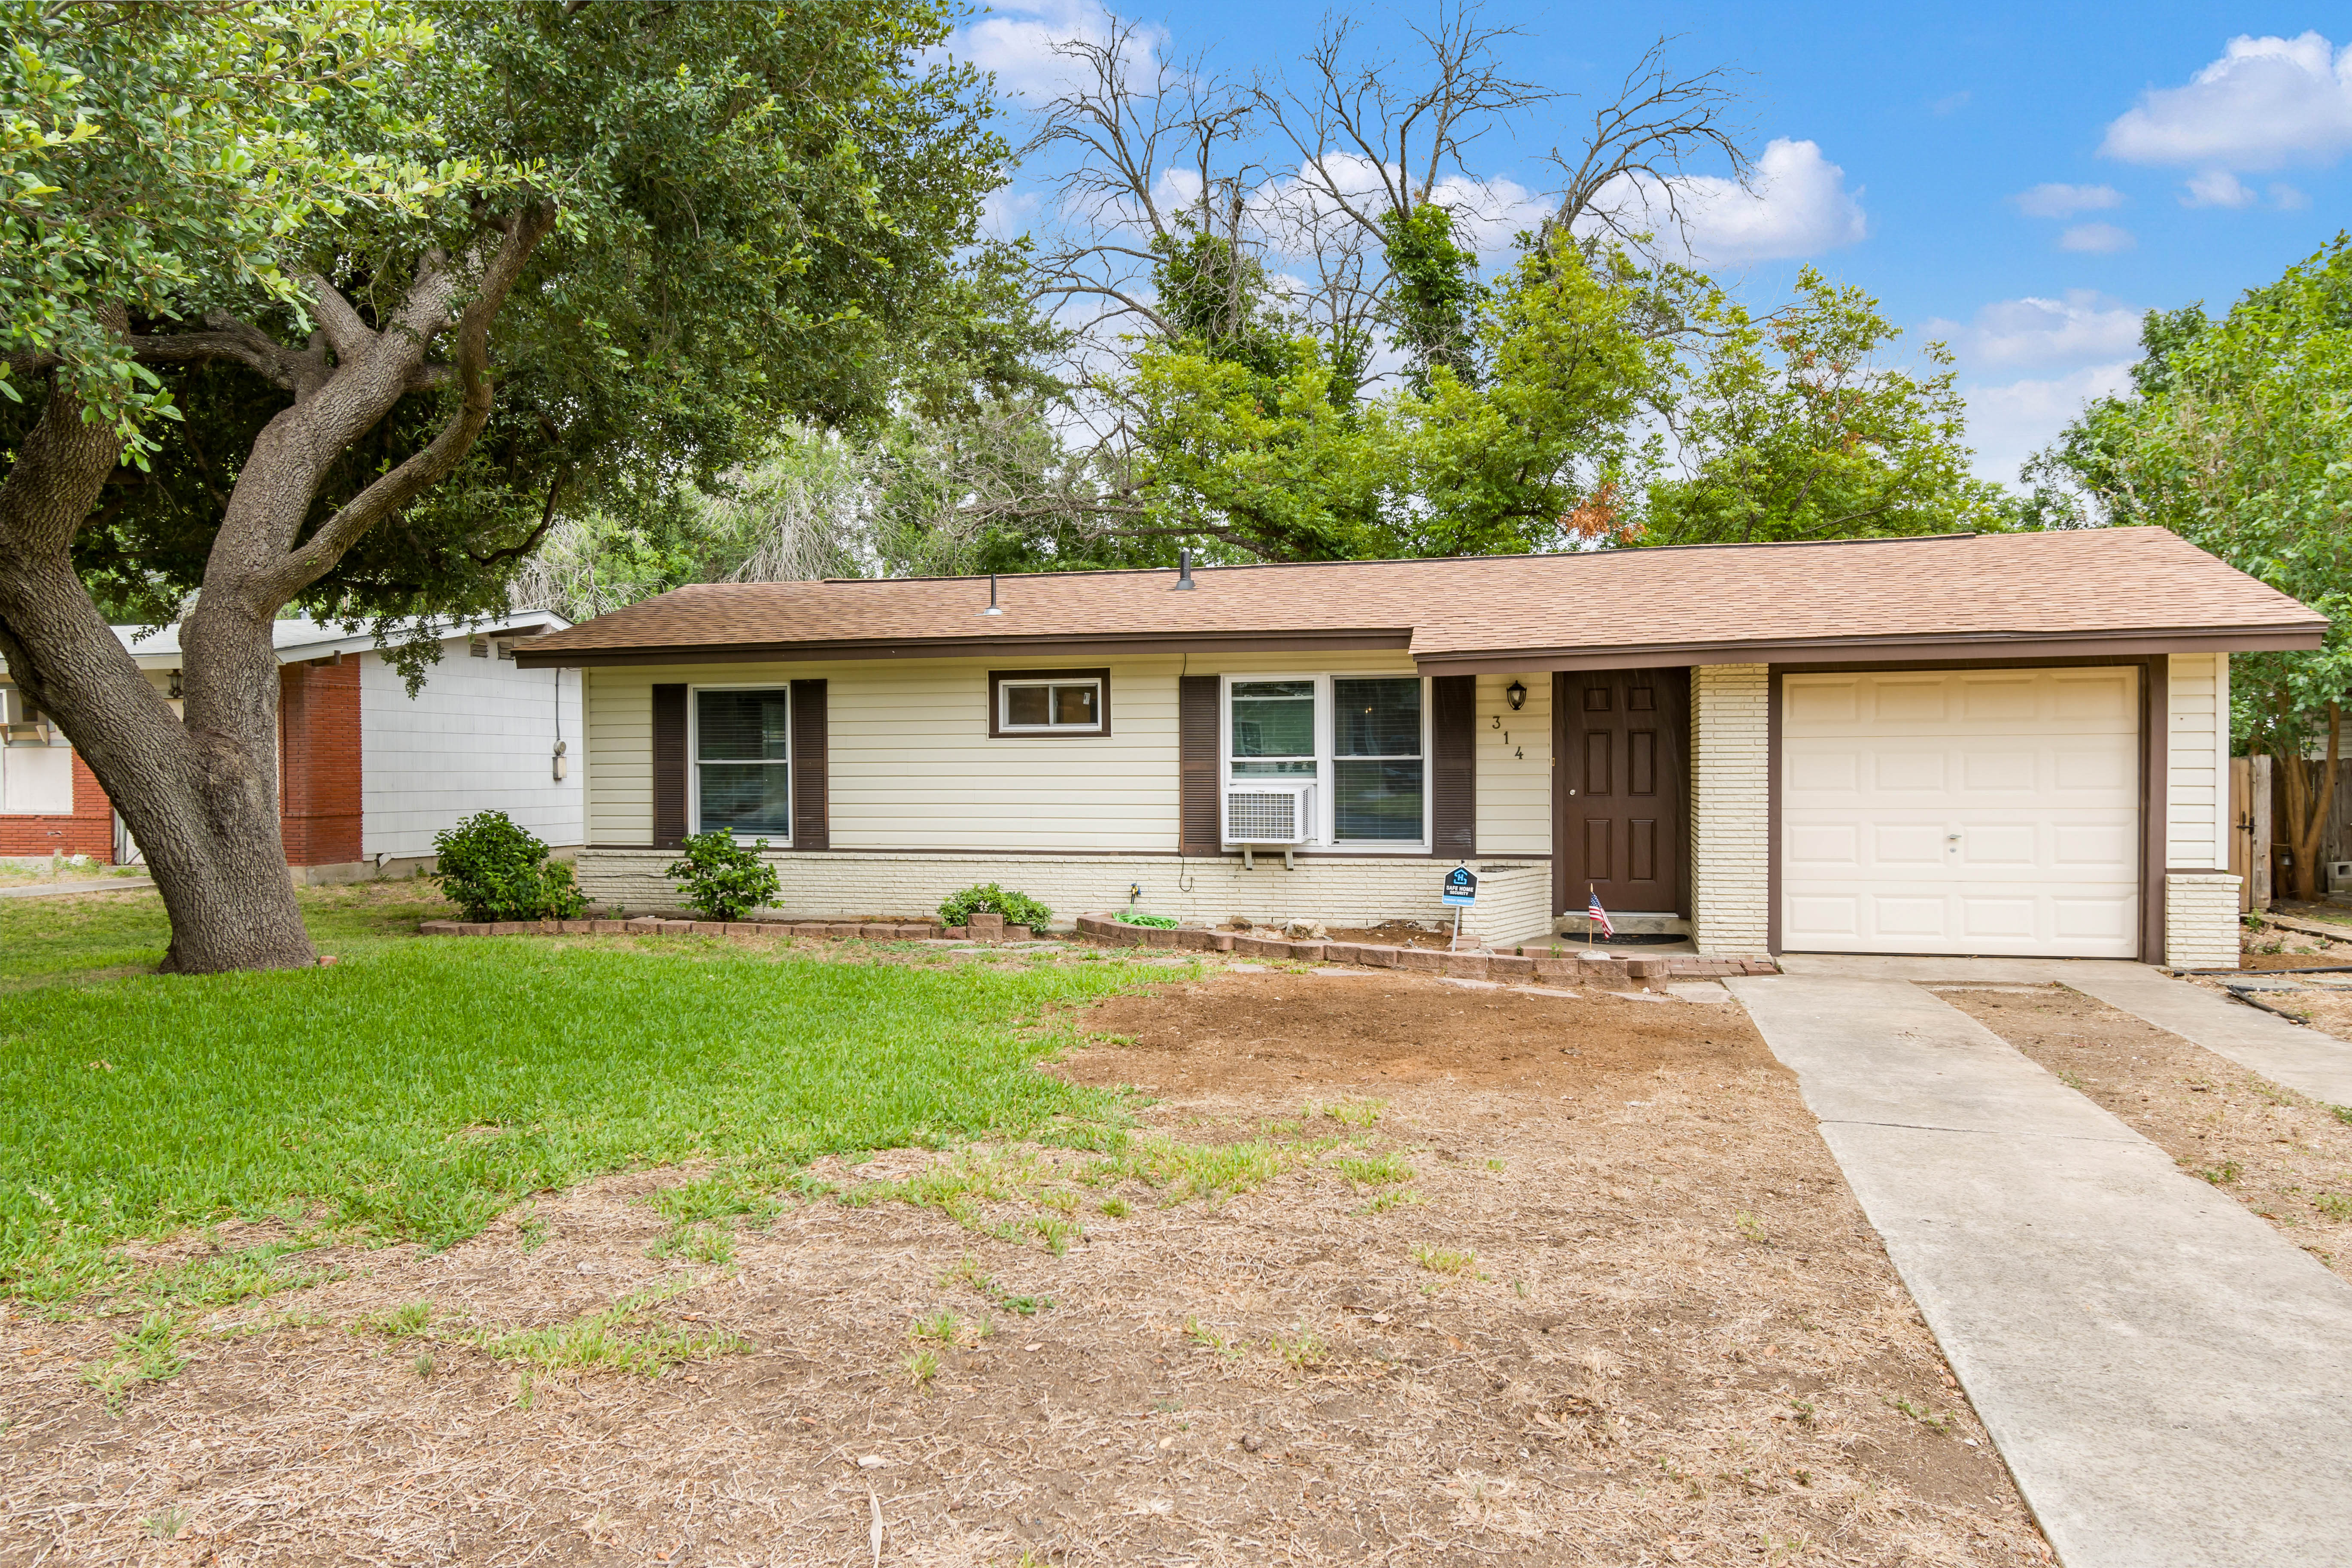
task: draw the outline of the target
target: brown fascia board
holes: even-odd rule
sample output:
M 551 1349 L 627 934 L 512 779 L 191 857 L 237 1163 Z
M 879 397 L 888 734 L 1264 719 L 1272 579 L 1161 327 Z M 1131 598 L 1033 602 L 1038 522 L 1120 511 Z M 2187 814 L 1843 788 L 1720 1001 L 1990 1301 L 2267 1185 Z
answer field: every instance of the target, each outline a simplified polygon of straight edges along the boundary
M 1727 640 L 1665 645 L 1471 650 L 1417 655 L 1415 664 L 1424 672 L 1462 674 L 1675 667 L 1710 663 L 1859 662 L 1904 655 L 1988 658 L 2308 649 L 2322 647 L 2327 623 L 2315 619 L 2299 626 L 2263 627 L 2186 627 L 2002 636 L 1972 633 L 1815 639 Z M 1225 650 L 1256 653 L 1409 649 L 1412 633 L 1402 629 L 1343 629 L 1308 632 L 1220 631 L 1185 634 L 1009 637 L 927 639 L 851 639 L 788 643 L 690 645 L 612 648 L 535 649 L 523 641 L 514 648 L 519 668 L 594 667 L 1049 656 L 1142 656 Z
M 2318 648 L 2324 645 L 2326 622 L 2293 628 L 2183 628 L 1996 636 L 1979 634 L 1708 643 L 1595 648 L 1469 650 L 1416 656 L 1416 667 L 1424 673 L 1475 674 L 1675 667 L 1727 663 L 1863 663 L 1906 655 L 1952 660 L 2074 657 L 2088 654 L 2128 656 L 2201 652 L 2247 652 Z
M 697 645 L 596 649 L 532 649 L 527 642 L 516 645 L 516 664 L 530 668 L 878 659 L 1028 657 L 1086 654 L 1103 656 L 1163 655 L 1230 649 L 1251 652 L 1296 652 L 1408 649 L 1412 639 L 1409 628 L 1272 632 L 1224 631 L 1139 637 L 1128 634 L 1022 637 L 1004 635 L 939 639 L 863 639 L 763 644 Z

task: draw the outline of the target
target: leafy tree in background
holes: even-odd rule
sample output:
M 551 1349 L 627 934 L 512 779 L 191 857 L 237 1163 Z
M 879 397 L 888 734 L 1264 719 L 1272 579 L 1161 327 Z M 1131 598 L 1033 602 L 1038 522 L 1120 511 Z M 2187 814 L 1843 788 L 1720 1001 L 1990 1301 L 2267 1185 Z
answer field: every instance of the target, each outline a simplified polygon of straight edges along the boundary
M 2147 315 L 2130 391 L 2095 403 L 2028 468 L 2054 521 L 2162 525 L 2327 616 L 2331 626 L 2322 649 L 2231 657 L 2232 740 L 2241 747 L 2273 755 L 2281 767 L 2296 896 L 2317 897 L 2316 861 L 2334 793 L 2345 692 L 2352 687 L 2352 238 L 2342 237 L 2271 284 L 2250 290 L 2217 322 L 2198 307 Z
M 925 62 L 949 21 L 934 0 L 826 0 L 785 5 L 262 0 L 201 5 L 3 0 L 12 47 L 0 65 L 0 657 L 94 770 L 147 854 L 174 924 L 167 969 L 301 964 L 312 956 L 285 873 L 277 822 L 275 616 L 286 606 L 376 621 L 503 607 L 507 584 L 564 505 L 637 517 L 760 455 L 781 425 L 807 417 L 846 429 L 879 427 L 902 384 L 952 402 L 925 365 L 993 362 L 1018 382 L 1023 348 L 970 322 L 987 269 L 958 266 L 1004 159 L 971 72 Z M 183 626 L 184 722 L 132 666 L 97 601 L 163 620 L 195 594 Z
M 1859 286 L 1831 284 L 1814 268 L 1801 271 L 1790 304 L 1761 317 L 1711 289 L 1693 303 L 1689 320 L 1700 344 L 1686 378 L 1659 403 L 1677 448 L 1677 473 L 1653 482 L 1637 542 L 1656 544 L 1753 542 L 1939 532 L 2004 526 L 2010 505 L 2000 488 L 1973 479 L 1953 357 L 1940 343 L 1927 345 L 1925 377 L 1885 359 L 1898 331 Z

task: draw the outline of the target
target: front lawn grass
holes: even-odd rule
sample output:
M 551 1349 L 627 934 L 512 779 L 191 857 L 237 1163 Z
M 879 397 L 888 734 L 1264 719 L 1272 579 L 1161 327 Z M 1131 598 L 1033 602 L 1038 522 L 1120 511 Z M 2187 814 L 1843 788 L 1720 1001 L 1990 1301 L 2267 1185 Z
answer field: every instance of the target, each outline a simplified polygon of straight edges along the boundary
M 134 890 L 53 898 L 0 899 L 0 994 L 36 985 L 110 976 L 131 969 L 152 969 L 161 961 L 169 940 L 169 923 L 159 894 Z M 404 880 L 296 890 L 311 936 L 321 951 L 343 956 L 379 951 L 391 943 L 413 942 L 417 920 L 447 917 L 452 910 L 431 881 Z
M 200 977 L 143 975 L 95 984 L 43 984 L 9 996 L 0 1037 L 0 1280 L 12 1294 L 61 1300 L 120 1281 L 123 1243 L 218 1219 L 267 1217 L 346 1237 L 446 1244 L 475 1233 L 521 1195 L 622 1168 L 712 1157 L 754 1179 L 781 1183 L 797 1164 L 827 1152 L 1025 1136 L 1092 1148 L 1118 1140 L 1118 1099 L 1034 1070 L 1036 1061 L 1071 1038 L 1053 1010 L 1166 974 L 1122 963 L 928 966 L 822 961 L 681 940 L 577 946 L 538 939 L 417 940 L 384 928 L 341 944 L 334 968 Z M 132 947 L 137 915 L 103 908 L 49 952 L 53 973 Z

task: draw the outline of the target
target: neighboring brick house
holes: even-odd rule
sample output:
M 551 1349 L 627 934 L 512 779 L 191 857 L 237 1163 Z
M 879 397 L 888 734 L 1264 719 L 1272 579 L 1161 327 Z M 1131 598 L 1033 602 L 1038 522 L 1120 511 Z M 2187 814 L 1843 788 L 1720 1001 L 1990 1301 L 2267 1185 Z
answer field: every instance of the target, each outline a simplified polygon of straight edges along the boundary
M 432 834 L 478 810 L 498 807 L 552 846 L 568 850 L 582 842 L 582 787 L 570 758 L 581 729 L 578 685 L 557 672 L 520 670 L 512 659 L 515 641 L 566 626 L 561 616 L 530 611 L 478 628 L 453 624 L 442 628 L 443 655 L 415 700 L 369 636 L 299 619 L 278 621 L 280 826 L 289 864 L 307 881 L 404 871 L 430 858 Z M 132 861 L 138 851 L 95 778 L 54 723 L 27 710 L 0 668 L 0 720 L 10 720 L 0 752 L 0 856 L 87 855 L 101 861 Z M 177 706 L 180 658 L 175 629 L 122 626 L 115 630 L 152 680 Z
M 2235 952 L 2226 788 L 2231 653 L 2319 647 L 2325 619 L 2161 529 L 2055 532 L 966 579 L 693 585 L 519 647 L 525 668 L 578 668 L 584 686 L 586 821 L 579 876 L 593 900 L 640 910 L 676 902 L 665 868 L 683 834 L 721 826 L 768 842 L 787 910 L 818 917 L 918 912 L 967 884 L 1001 881 L 1066 911 L 1127 905 L 1181 918 L 1443 919 L 1442 874 L 1469 861 L 1483 878 L 1466 931 L 1492 942 L 1580 931 L 1589 898 L 1726 957 L 1797 951 L 2126 957 L 2228 964 Z

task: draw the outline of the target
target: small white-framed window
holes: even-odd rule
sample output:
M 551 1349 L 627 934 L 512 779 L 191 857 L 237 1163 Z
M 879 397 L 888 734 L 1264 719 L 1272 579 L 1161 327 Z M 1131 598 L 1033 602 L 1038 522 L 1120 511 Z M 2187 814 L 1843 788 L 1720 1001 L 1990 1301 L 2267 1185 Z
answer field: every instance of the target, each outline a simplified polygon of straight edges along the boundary
M 1224 786 L 1287 783 L 1314 784 L 1314 841 L 1327 847 L 1368 852 L 1425 853 L 1430 841 L 1428 683 L 1419 675 L 1266 674 L 1225 676 L 1222 721 Z
M 994 671 L 990 674 L 990 733 L 992 737 L 1102 735 L 1109 733 L 1109 681 L 1108 669 Z
M 724 827 L 741 839 L 765 838 L 779 845 L 790 842 L 792 825 L 792 773 L 789 687 L 701 687 L 692 690 L 689 733 L 691 831 L 707 832 Z

